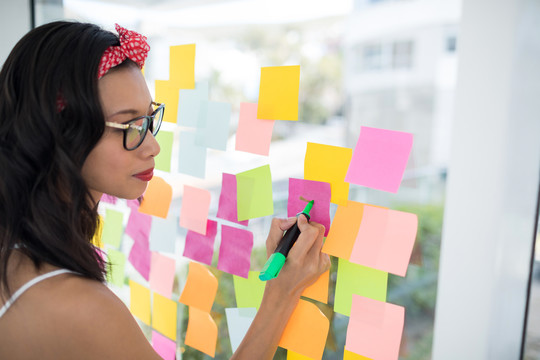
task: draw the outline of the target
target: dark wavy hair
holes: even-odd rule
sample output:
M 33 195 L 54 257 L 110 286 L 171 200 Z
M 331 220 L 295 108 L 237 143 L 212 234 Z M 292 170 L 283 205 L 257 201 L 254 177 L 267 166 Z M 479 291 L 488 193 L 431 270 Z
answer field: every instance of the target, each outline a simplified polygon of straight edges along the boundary
M 118 36 L 93 24 L 59 21 L 40 26 L 27 33 L 15 46 L 4 64 L 0 73 L 0 202 L 0 283 L 9 295 L 7 267 L 8 260 L 15 247 L 29 256 L 38 268 L 44 263 L 75 271 L 88 278 L 104 282 L 105 264 L 91 242 L 99 222 L 97 208 L 81 175 L 81 170 L 86 158 L 102 136 L 104 129 L 104 117 L 98 94 L 97 72 L 102 54 L 110 45 L 119 45 Z M 57 111 L 57 101 L 60 97 L 66 105 L 62 111 Z

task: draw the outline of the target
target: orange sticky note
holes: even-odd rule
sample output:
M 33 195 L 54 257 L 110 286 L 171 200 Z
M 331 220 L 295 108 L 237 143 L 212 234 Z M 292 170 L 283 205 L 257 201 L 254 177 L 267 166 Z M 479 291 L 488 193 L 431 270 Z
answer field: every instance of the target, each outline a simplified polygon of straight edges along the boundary
M 209 208 L 210 206 L 211 196 L 209 191 L 205 189 L 201 189 L 186 185 L 185 185 L 182 199 L 182 203 L 180 217 L 180 226 L 204 235 L 206 235 Z
M 352 156 L 352 149 L 342 147 L 313 143 L 308 142 L 306 152 L 304 164 L 304 180 L 312 180 L 330 183 L 331 189 L 331 202 L 340 205 L 346 205 L 349 191 L 349 183 L 345 182 L 345 178 Z
M 218 287 L 218 282 L 216 277 L 204 265 L 194 262 L 190 262 L 189 265 L 188 275 L 185 286 L 180 297 L 179 302 L 189 306 L 194 307 L 209 313 L 210 311 L 216 295 Z
M 322 252 L 338 257 L 346 259 L 349 259 L 353 248 L 361 221 L 363 212 L 364 204 L 354 201 L 348 200 L 346 205 L 338 205 L 335 215 L 325 242 L 322 248 Z
M 209 313 L 200 310 L 194 307 L 189 307 L 189 315 L 188 324 L 186 332 L 185 344 L 205 353 L 214 358 L 218 331 L 216 324 Z
M 184 45 L 170 46 L 169 80 L 179 89 L 195 89 L 195 52 L 196 48 L 195 44 L 188 44 Z
M 299 301 L 288 322 L 279 342 L 279 346 L 297 353 L 317 360 L 322 358 L 323 353 L 325 346 L 329 328 L 329 321 L 324 314 L 320 311 L 318 307 L 312 303 L 304 300 Z
M 160 217 L 166 219 L 172 199 L 172 187 L 162 178 L 154 176 L 149 183 L 140 206 L 139 208 L 139 212 Z
M 153 293 L 152 320 L 152 327 L 164 335 L 173 340 L 176 341 L 177 325 L 177 304 L 176 302 L 157 293 Z
M 138 283 L 133 281 L 134 280 L 129 280 L 130 292 L 130 310 L 133 315 L 139 319 L 145 324 L 150 325 L 151 294 L 149 289 Z
M 177 117 L 179 98 L 179 94 L 180 90 L 179 86 L 170 81 L 166 80 L 155 80 L 155 102 L 162 103 L 166 104 L 166 111 L 164 112 L 164 116 L 163 121 L 172 123 L 177 124 Z
M 361 222 L 349 261 L 401 276 L 405 276 L 416 237 L 418 225 L 418 219 L 415 214 L 388 209 L 378 207 L 369 205 L 365 205 Z
M 324 272 L 321 276 L 316 280 L 317 281 L 305 289 L 301 295 L 323 303 L 327 303 L 328 299 L 329 275 L 329 271 Z

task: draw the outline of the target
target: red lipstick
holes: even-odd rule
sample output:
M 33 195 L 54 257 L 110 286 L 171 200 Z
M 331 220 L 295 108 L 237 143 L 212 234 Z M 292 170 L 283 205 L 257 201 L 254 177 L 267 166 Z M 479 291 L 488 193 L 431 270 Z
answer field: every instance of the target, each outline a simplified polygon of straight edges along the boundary
M 143 181 L 149 181 L 151 180 L 153 176 L 153 172 L 154 168 L 151 168 L 149 169 L 134 175 L 133 176 Z

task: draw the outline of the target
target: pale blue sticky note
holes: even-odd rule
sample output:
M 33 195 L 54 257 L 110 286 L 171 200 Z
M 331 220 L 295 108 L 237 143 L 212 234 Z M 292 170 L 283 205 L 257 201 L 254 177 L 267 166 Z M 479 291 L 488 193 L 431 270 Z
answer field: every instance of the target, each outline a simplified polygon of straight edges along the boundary
M 232 352 L 234 353 L 240 344 L 252 323 L 257 311 L 255 308 L 225 308 L 226 313 L 229 336 L 231 342 Z
M 156 251 L 170 253 L 175 253 L 175 248 L 178 222 L 178 218 L 173 215 L 169 215 L 167 219 L 157 217 L 153 217 L 149 238 L 149 246 L 151 251 Z
M 180 132 L 179 143 L 178 172 L 189 175 L 201 178 L 205 178 L 206 160 L 206 155 L 207 151 L 206 147 L 195 144 L 195 132 L 191 132 L 185 130 Z
M 231 104 L 222 102 L 208 101 L 202 101 L 199 116 L 199 120 L 197 133 L 196 144 L 210 148 L 225 151 L 229 134 L 229 127 L 231 115 Z
M 197 127 L 198 123 L 200 108 L 202 100 L 207 100 L 209 96 L 209 88 L 208 81 L 198 81 L 196 84 L 194 89 L 181 89 L 179 93 L 178 112 L 177 123 L 182 126 Z

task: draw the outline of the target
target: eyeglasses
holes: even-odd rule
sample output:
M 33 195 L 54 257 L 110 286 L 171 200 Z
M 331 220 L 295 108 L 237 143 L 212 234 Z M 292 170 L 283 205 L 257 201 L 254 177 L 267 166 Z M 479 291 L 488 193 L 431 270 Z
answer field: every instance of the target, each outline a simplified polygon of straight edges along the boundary
M 165 104 L 152 102 L 154 109 L 151 115 L 141 116 L 124 123 L 120 124 L 112 122 L 105 122 L 106 126 L 123 130 L 124 135 L 123 138 L 123 145 L 125 149 L 129 151 L 134 150 L 140 146 L 144 140 L 145 137 L 148 130 L 150 130 L 153 136 L 156 136 L 160 128 L 163 119 Z

